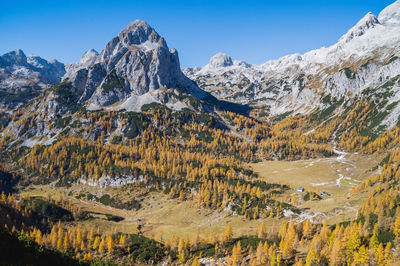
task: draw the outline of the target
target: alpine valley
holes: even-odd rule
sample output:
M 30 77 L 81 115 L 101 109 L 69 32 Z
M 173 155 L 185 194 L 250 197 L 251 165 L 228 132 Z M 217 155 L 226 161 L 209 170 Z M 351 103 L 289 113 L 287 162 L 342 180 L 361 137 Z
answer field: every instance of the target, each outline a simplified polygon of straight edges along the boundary
M 177 50 L 168 47 L 165 39 L 144 21 L 135 20 L 109 41 L 102 51 L 88 50 L 77 63 L 67 65 L 15 50 L 0 57 L 0 264 L 9 265 L 357 265 L 400 265 L 400 0 L 384 9 L 378 16 L 368 13 L 333 45 L 301 54 L 290 55 L 258 65 L 233 60 L 226 54 L 218 53 L 203 67 L 181 69 Z

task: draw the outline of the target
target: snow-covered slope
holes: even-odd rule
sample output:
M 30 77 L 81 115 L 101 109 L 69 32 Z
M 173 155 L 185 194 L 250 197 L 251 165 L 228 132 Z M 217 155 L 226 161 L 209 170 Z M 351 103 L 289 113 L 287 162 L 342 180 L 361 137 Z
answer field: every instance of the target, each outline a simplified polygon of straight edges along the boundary
M 261 104 L 266 106 L 271 116 L 288 112 L 299 113 L 306 113 L 325 106 L 321 100 L 324 96 L 329 95 L 338 99 L 354 97 L 367 88 L 376 87 L 395 77 L 400 74 L 400 1 L 397 1 L 382 11 L 377 17 L 370 12 L 345 34 L 340 39 L 336 44 L 311 51 L 305 54 L 292 54 L 276 60 L 272 60 L 260 65 L 250 65 L 243 62 L 234 62 L 228 55 L 218 54 L 211 59 L 209 64 L 202 68 L 188 69 L 182 70 L 186 75 L 197 82 L 201 88 L 220 98 L 241 103 Z

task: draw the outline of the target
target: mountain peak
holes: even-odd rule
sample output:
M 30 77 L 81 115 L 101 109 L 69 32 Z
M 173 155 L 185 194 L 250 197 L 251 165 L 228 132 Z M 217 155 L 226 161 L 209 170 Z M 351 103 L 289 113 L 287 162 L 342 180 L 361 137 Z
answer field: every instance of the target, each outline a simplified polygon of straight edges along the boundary
M 0 57 L 0 65 L 23 65 L 27 64 L 27 58 L 25 54 L 21 49 L 17 49 L 17 50 L 9 52 L 1 56 Z
M 97 51 L 93 49 L 89 49 L 83 54 L 79 62 L 79 63 L 84 64 L 88 64 L 90 62 L 94 61 L 97 56 L 98 56 L 98 52 Z
M 26 56 L 24 52 L 20 49 L 18 49 L 10 53 L 15 53 L 17 55 L 22 56 Z
M 343 36 L 341 37 L 340 42 L 349 42 L 355 38 L 364 35 L 368 30 L 376 27 L 376 25 L 380 25 L 380 21 L 378 19 L 373 13 L 369 12 L 352 28 Z
M 110 40 L 99 56 L 95 50 L 90 50 L 85 53 L 79 63 L 70 65 L 64 79 L 68 79 L 76 96 L 74 100 L 81 102 L 88 102 L 90 108 L 96 108 L 113 105 L 109 108 L 119 108 L 138 111 L 143 104 L 154 102 L 167 102 L 172 100 L 165 96 L 165 90 L 178 88 L 200 99 L 204 98 L 208 95 L 183 74 L 180 69 L 178 53 L 175 49 L 169 50 L 164 39 L 151 27 L 145 21 L 135 20 L 127 26 L 115 37 Z
M 400 26 L 400 0 L 398 0 L 384 9 L 379 15 L 378 18 L 380 22 L 384 25 L 389 26 Z
M 144 21 L 137 19 L 127 25 L 121 32 L 121 33 L 129 31 L 134 31 L 138 29 L 139 28 L 146 30 L 153 30 L 149 24 L 148 24 Z
M 82 57 L 86 57 L 90 56 L 89 57 L 94 55 L 97 56 L 98 54 L 98 52 L 94 49 L 90 49 L 86 51 L 82 56 Z
M 150 47 L 155 49 L 155 46 L 160 46 L 167 47 L 165 40 L 150 26 L 144 21 L 140 20 L 135 20 L 126 26 L 120 33 L 117 37 L 126 45 L 138 45 L 145 44 L 144 50 L 149 50 Z
M 209 62 L 209 65 L 216 68 L 221 67 L 223 67 L 232 66 L 233 64 L 231 57 L 226 54 L 222 53 L 218 53 L 212 57 Z

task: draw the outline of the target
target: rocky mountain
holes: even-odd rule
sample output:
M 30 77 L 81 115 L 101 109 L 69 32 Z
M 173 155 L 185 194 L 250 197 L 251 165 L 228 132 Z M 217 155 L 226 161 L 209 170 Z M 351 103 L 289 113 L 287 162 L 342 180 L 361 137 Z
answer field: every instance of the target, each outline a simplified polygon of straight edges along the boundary
M 140 111 L 143 105 L 153 103 L 163 104 L 172 109 L 179 110 L 187 107 L 193 109 L 211 111 L 216 107 L 224 109 L 247 110 L 244 107 L 218 100 L 210 94 L 200 89 L 198 85 L 184 75 L 181 70 L 177 50 L 169 49 L 165 40 L 151 27 L 144 21 L 137 20 L 131 23 L 109 42 L 100 54 L 92 49 L 85 52 L 79 62 L 65 65 L 54 60 L 49 62 L 37 56 L 27 56 L 20 50 L 0 56 L 0 96 L 3 100 L 3 107 L 15 107 L 15 103 L 23 102 L 37 95 L 41 91 L 53 85 L 52 91 L 45 100 L 46 110 L 52 110 L 53 114 L 66 111 L 71 105 L 82 104 L 89 110 L 96 110 L 100 109 L 115 110 Z
M 265 115 L 270 116 L 318 112 L 333 115 L 344 109 L 351 99 L 368 96 L 371 101 L 383 95 L 387 101 L 379 107 L 387 114 L 381 122 L 386 126 L 392 126 L 397 123 L 400 112 L 397 93 L 400 70 L 400 16 L 400 1 L 396 1 L 381 12 L 378 17 L 370 12 L 345 34 L 334 45 L 314 50 L 304 54 L 293 54 L 258 65 L 252 65 L 242 61 L 233 60 L 228 55 L 219 53 L 212 57 L 209 64 L 201 68 L 180 69 L 178 53 L 175 49 L 169 50 L 165 40 L 156 31 L 145 22 L 138 20 L 131 23 L 109 42 L 100 53 L 92 49 L 84 53 L 80 61 L 74 64 L 64 65 L 56 61 L 49 62 L 37 56 L 27 56 L 20 50 L 0 56 L 0 91 L 3 104 L 5 99 L 15 101 L 21 98 L 28 99 L 36 95 L 35 92 L 62 80 L 48 97 L 46 109 L 56 112 L 70 108 L 62 105 L 82 104 L 89 110 L 115 110 L 140 111 L 143 105 L 156 102 L 176 110 L 188 107 L 194 109 L 200 107 L 211 112 L 216 105 L 228 109 L 242 107 L 238 105 L 232 106 L 228 102 L 259 107 Z
M 345 34 L 340 39 L 337 43 L 329 47 L 325 47 L 302 54 L 292 54 L 276 60 L 272 60 L 260 65 L 251 65 L 244 62 L 234 61 L 226 54 L 218 54 L 211 58 L 210 62 L 202 68 L 190 68 L 182 70 L 186 75 L 197 83 L 201 88 L 222 99 L 258 106 L 265 106 L 268 111 L 266 115 L 273 116 L 287 114 L 321 112 L 333 106 L 338 110 L 350 99 L 357 97 L 365 97 L 376 98 L 377 90 L 385 90 L 387 105 L 382 107 L 384 111 L 392 103 L 390 113 L 393 117 L 383 121 L 387 126 L 397 122 L 400 109 L 397 107 L 400 69 L 400 1 L 396 1 L 381 12 L 377 17 L 370 12 Z
M 100 54 L 93 50 L 87 51 L 78 63 L 67 66 L 67 72 L 63 79 L 75 96 L 74 101 L 87 104 L 88 110 L 94 110 L 102 108 L 116 110 L 124 109 L 130 111 L 139 111 L 144 104 L 155 102 L 162 103 L 173 109 L 180 109 L 190 106 L 190 97 L 215 103 L 217 100 L 202 90 L 192 81 L 183 74 L 180 68 L 178 53 L 175 49 L 170 50 L 165 41 L 156 31 L 145 22 L 137 20 L 130 24 L 108 43 Z M 182 97 L 181 93 L 185 94 L 189 97 Z
M 16 50 L 0 56 L 0 104 L 7 105 L 12 105 L 25 100 L 33 96 L 39 91 L 46 88 L 50 85 L 60 81 L 64 74 L 66 73 L 64 65 L 56 60 L 48 61 L 38 56 L 34 55 L 26 56 L 22 50 Z
M 26 80 L 31 82 L 32 86 L 37 86 L 36 94 L 28 95 L 17 95 L 25 100 L 40 95 L 25 105 L 0 106 L 0 128 L 4 128 L 2 135 L 10 139 L 16 137 L 22 146 L 31 147 L 36 144 L 50 144 L 68 134 L 72 136 L 82 134 L 81 130 L 90 130 L 84 139 L 96 140 L 100 137 L 101 127 L 92 128 L 85 117 L 75 117 L 88 111 L 92 114 L 108 112 L 94 112 L 98 110 L 123 112 L 109 112 L 119 116 L 116 121 L 112 121 L 113 135 L 104 135 L 110 143 L 115 137 L 121 137 L 125 135 L 130 138 L 141 133 L 145 125 L 149 126 L 151 120 L 148 113 L 160 109 L 170 112 L 178 111 L 175 120 L 182 122 L 195 117 L 200 117 L 199 123 L 210 123 L 217 128 L 226 128 L 221 122 L 215 120 L 209 121 L 207 113 L 215 114 L 217 110 L 227 110 L 243 114 L 250 112 L 247 106 L 219 100 L 207 92 L 199 88 L 197 84 L 185 76 L 181 71 L 177 50 L 169 49 L 164 39 L 156 31 L 143 21 L 137 20 L 130 24 L 108 43 L 104 49 L 99 53 L 92 49 L 85 52 L 79 62 L 63 66 L 60 62 L 60 68 L 67 71 L 53 79 L 46 79 L 37 73 L 38 79 L 33 78 L 27 74 Z M 1 64 L 13 68 L 27 69 L 33 65 L 38 69 L 45 71 L 45 61 L 40 61 L 38 57 L 27 57 L 20 51 L 2 57 Z M 19 119 L 12 121 L 10 115 L 17 109 Z M 47 77 L 51 77 L 51 70 L 47 70 Z M 10 92 L 4 98 L 10 98 Z M 20 83 L 24 80 L 16 78 Z

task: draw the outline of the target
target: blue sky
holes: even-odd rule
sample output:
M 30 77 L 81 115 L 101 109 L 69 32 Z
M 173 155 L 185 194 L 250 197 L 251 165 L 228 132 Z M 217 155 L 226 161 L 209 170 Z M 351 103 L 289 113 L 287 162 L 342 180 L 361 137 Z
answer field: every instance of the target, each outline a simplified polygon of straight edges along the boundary
M 369 11 L 376 15 L 395 0 L 321 0 L 317 1 L 305 0 L 239 0 L 204 0 L 168 1 L 136 0 L 126 1 L 118 0 L 110 1 L 44 0 L 36 1 L 0 0 L 0 54 L 17 49 L 22 49 L 27 54 L 33 53 L 48 59 L 55 59 L 67 63 L 78 61 L 82 54 L 91 47 L 101 52 L 109 40 L 133 20 L 140 19 L 147 21 L 157 32 L 165 38 L 170 48 L 176 48 L 179 53 L 182 67 L 206 65 L 211 56 L 218 52 L 223 52 L 231 55 L 233 59 L 244 60 L 250 63 L 259 64 L 271 59 L 275 59 L 290 53 L 303 53 L 309 50 L 333 44 L 351 27 Z

